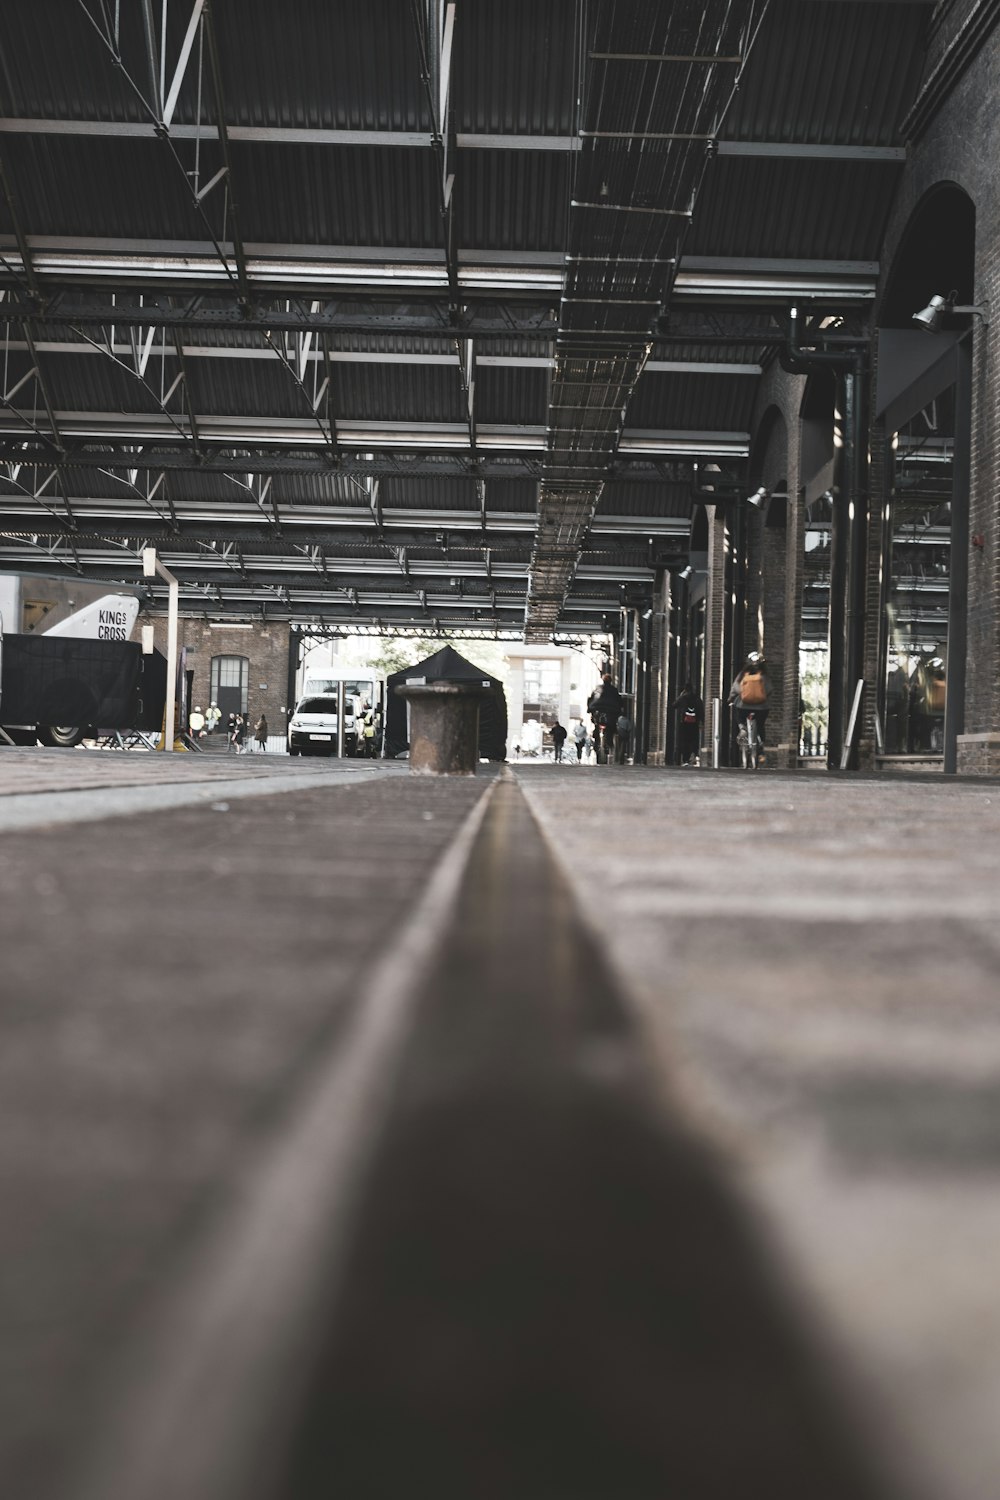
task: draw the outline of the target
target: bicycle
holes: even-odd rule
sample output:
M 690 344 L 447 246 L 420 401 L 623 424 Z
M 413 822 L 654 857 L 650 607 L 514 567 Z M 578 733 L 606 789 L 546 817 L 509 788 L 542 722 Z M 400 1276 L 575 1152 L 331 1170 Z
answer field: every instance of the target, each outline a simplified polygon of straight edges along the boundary
M 750 708 L 746 713 L 746 718 L 740 726 L 736 739 L 740 749 L 742 769 L 754 771 L 758 768 L 761 750 L 760 732 L 757 725 L 755 712 Z
M 608 722 L 603 716 L 594 721 L 593 742 L 598 764 L 608 764 L 612 762 L 614 756 L 615 734 L 614 725 Z

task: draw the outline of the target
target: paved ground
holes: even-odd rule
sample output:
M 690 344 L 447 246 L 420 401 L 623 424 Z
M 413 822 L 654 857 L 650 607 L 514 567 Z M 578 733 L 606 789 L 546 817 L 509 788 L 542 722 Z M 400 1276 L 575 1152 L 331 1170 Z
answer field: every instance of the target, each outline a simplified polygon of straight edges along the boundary
M 394 1500 L 404 1486 L 442 1496 L 712 1500 L 885 1495 L 981 1500 L 1000 1491 L 1000 1435 L 996 1430 L 1000 1313 L 993 1273 L 1000 1221 L 999 786 L 981 783 L 540 766 L 463 781 L 411 778 L 401 766 L 0 750 L 0 952 L 0 1492 L 27 1500 L 309 1500 L 338 1484 L 355 1500 Z
M 995 783 L 844 778 L 587 768 L 569 774 L 517 773 L 592 922 L 615 959 L 673 1096 L 722 1149 L 742 1190 L 763 1209 L 779 1255 L 845 1355 L 860 1404 L 873 1414 L 915 1487 L 932 1496 L 974 1500 L 1000 1492 L 1000 1302 L 995 1287 L 1000 1228 L 1000 787 Z

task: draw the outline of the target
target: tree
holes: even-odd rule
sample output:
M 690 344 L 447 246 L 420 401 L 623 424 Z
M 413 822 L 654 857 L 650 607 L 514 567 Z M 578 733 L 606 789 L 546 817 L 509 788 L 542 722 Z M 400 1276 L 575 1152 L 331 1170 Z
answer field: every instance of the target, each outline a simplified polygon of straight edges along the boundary
M 439 650 L 443 642 L 424 638 L 392 637 L 384 640 L 380 652 L 370 657 L 369 662 L 372 667 L 388 676 L 407 667 L 414 665 Z

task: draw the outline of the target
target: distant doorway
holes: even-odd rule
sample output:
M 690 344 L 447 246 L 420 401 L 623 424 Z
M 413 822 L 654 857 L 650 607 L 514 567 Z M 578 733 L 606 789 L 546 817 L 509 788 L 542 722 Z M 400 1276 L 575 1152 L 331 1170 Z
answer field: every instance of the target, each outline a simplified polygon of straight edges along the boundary
M 211 659 L 210 700 L 218 705 L 224 726 L 230 714 L 246 713 L 248 709 L 249 658 L 241 656 L 216 656 Z

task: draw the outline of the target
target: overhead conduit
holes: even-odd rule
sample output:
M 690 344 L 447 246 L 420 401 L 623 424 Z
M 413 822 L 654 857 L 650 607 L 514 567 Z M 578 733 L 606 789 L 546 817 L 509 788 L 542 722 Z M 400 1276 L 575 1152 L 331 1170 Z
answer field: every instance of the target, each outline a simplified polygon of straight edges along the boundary
M 652 348 L 652 326 L 667 303 L 705 165 L 768 0 L 634 0 L 581 0 L 579 136 L 568 222 L 566 264 L 549 401 L 535 544 L 531 561 L 525 623 L 525 640 L 539 642 L 552 637 L 621 436 L 629 400 Z

